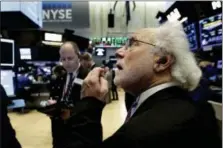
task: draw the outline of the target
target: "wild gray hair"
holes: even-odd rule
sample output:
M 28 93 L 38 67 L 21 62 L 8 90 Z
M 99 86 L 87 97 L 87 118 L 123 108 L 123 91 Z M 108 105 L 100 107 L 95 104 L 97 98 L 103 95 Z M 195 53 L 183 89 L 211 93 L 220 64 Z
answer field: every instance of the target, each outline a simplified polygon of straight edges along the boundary
M 154 49 L 159 52 L 162 48 L 161 52 L 166 52 L 171 54 L 175 59 L 175 60 L 172 66 L 171 72 L 173 79 L 182 85 L 182 86 L 190 91 L 194 90 L 198 85 L 202 75 L 202 73 L 199 67 L 198 66 L 194 56 L 190 49 L 187 37 L 180 22 L 177 21 L 173 22 L 168 22 L 162 25 L 156 29 L 155 34 L 155 38 L 154 42 L 157 47 Z

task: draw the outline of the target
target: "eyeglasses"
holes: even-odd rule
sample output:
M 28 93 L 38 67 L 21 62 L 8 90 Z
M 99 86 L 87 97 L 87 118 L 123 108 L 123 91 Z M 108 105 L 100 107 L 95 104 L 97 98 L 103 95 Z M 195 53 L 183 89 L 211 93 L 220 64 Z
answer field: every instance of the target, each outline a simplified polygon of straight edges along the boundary
M 127 50 L 129 46 L 130 47 L 136 42 L 138 42 L 150 45 L 155 47 L 157 46 L 151 43 L 146 42 L 139 40 L 137 40 L 133 38 L 128 38 L 128 39 L 125 45 L 125 49 Z

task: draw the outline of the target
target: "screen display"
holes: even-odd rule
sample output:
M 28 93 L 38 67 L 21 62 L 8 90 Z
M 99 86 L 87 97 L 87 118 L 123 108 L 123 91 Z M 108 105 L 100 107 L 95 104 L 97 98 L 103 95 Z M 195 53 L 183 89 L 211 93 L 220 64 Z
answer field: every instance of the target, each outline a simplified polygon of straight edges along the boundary
M 51 74 L 51 67 L 43 66 L 38 66 L 37 69 L 37 75 L 41 75 L 46 76 Z
M 14 90 L 14 85 L 13 81 L 14 73 L 12 70 L 1 70 L 1 84 L 4 88 L 8 96 L 13 96 L 15 95 Z
M 31 49 L 29 48 L 20 48 L 20 59 L 23 60 L 31 60 L 32 59 L 31 54 Z
M 1 46 L 0 50 L 1 60 L 0 58 L 1 64 L 1 66 L 14 66 L 14 41 L 9 39 L 0 39 L 1 43 L 0 46 Z
M 95 56 L 102 57 L 106 56 L 106 52 L 105 48 L 102 48 L 98 47 L 100 48 L 95 48 L 95 52 L 94 50 L 95 54 Z
M 220 15 L 217 15 L 204 19 L 199 22 L 200 26 L 200 33 L 201 47 L 207 46 L 211 46 L 218 45 L 222 44 L 222 14 L 218 14 Z
M 42 67 L 42 69 L 45 73 L 47 75 L 51 75 L 51 67 Z
M 218 69 L 222 69 L 222 60 L 218 60 L 220 61 L 217 61 L 217 67 Z
M 186 25 L 184 28 L 184 30 L 187 36 L 189 43 L 191 51 L 192 50 L 196 50 L 198 47 L 197 39 L 196 32 L 195 24 L 193 22 L 192 24 Z
M 94 44 L 95 46 L 99 46 L 101 47 L 103 45 L 107 47 L 109 46 L 114 47 L 120 47 L 124 46 L 128 38 L 126 37 L 105 37 L 101 38 L 92 38 L 91 40 L 91 44 Z

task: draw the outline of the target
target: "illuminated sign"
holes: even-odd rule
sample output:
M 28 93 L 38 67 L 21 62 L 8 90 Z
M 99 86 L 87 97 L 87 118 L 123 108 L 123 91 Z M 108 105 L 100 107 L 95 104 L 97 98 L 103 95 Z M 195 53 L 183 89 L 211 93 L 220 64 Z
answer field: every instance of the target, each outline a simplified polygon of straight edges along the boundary
M 212 9 L 214 10 L 218 9 L 222 7 L 222 5 L 221 1 L 213 1 L 212 4 Z
M 72 2 L 56 2 L 46 1 L 42 3 L 43 5 L 43 22 L 72 22 Z
M 120 47 L 124 46 L 128 38 L 126 37 L 105 37 L 101 38 L 92 38 L 90 39 L 90 43 L 94 45 L 95 46 L 100 46 L 100 47 L 104 46 L 108 47 L 106 46 L 116 47 Z
M 95 55 L 99 57 L 102 57 L 106 55 L 106 50 L 103 48 L 96 48 L 95 51 Z

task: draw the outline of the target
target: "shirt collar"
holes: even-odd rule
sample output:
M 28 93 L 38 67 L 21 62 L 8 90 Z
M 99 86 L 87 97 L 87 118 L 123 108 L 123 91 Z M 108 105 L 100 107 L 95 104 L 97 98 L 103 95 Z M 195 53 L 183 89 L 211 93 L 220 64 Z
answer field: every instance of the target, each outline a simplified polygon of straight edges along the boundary
M 137 99 L 138 102 L 137 105 L 136 109 L 137 108 L 145 101 L 151 96 L 159 91 L 163 90 L 164 89 L 169 87 L 176 86 L 179 84 L 175 82 L 168 82 L 166 83 L 165 83 L 155 86 L 151 88 L 150 88 L 142 93 L 140 95 Z
M 79 65 L 77 69 L 73 72 L 73 76 L 74 78 L 77 74 L 80 67 L 80 62 Z M 69 73 L 67 73 L 67 77 L 69 77 Z

